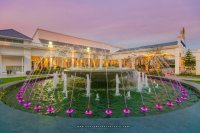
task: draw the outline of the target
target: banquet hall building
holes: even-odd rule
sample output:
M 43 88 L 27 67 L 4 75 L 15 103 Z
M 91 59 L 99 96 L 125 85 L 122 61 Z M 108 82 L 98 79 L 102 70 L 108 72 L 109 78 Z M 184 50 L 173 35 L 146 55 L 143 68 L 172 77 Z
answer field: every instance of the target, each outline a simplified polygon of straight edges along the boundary
M 22 75 L 29 71 L 45 68 L 54 68 L 58 67 L 75 69 L 73 68 L 91 68 L 102 69 L 106 67 L 115 68 L 130 68 L 138 70 L 147 72 L 152 70 L 153 68 L 158 70 L 164 68 L 171 71 L 172 73 L 179 74 L 184 71 L 184 67 L 183 58 L 187 49 L 186 50 L 186 45 L 182 35 L 181 34 L 173 41 L 149 45 L 137 47 L 129 48 L 127 49 L 122 47 L 101 42 L 82 38 L 55 32 L 42 29 L 37 29 L 33 35 L 33 37 L 29 37 L 20 32 L 13 29 L 6 29 L 4 30 L 0 30 L 0 76 L 17 75 Z M 192 51 L 195 57 L 196 61 L 196 69 L 195 73 L 200 76 L 200 49 L 195 49 L 197 50 Z M 168 62 L 164 61 L 167 60 Z

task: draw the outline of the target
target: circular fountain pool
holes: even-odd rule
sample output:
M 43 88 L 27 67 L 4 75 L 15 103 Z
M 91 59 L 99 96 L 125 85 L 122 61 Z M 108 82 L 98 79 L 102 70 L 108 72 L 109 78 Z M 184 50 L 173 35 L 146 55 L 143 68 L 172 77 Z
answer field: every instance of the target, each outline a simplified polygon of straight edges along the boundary
M 182 83 L 176 80 L 166 79 L 162 77 L 155 77 L 147 75 L 143 73 L 137 72 L 130 69 L 124 70 L 73 70 L 52 74 L 54 75 L 44 78 L 36 78 L 34 79 L 30 77 L 23 83 L 14 85 L 7 88 L 1 93 L 1 98 L 4 103 L 16 109 L 27 112 L 53 116 L 83 118 L 106 118 L 133 117 L 160 114 L 184 108 L 190 106 L 199 100 L 197 94 L 193 91 L 191 86 L 180 84 Z

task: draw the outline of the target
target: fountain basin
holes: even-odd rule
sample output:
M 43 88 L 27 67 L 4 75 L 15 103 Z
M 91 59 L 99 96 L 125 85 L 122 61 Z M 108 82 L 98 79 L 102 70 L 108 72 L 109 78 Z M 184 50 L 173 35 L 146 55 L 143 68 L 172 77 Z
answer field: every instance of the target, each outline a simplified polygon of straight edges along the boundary
M 108 79 L 114 79 L 117 73 L 120 77 L 122 75 L 120 74 L 125 75 L 129 72 L 133 73 L 132 72 L 135 70 L 131 69 L 120 69 L 116 68 L 114 69 L 106 69 L 108 70 L 104 69 L 68 69 L 64 70 L 65 73 L 70 76 L 72 75 L 74 76 L 76 72 L 76 76 L 79 77 L 83 77 L 85 78 L 87 74 L 92 74 L 92 81 L 106 81 L 106 78 L 105 77 L 107 72 Z

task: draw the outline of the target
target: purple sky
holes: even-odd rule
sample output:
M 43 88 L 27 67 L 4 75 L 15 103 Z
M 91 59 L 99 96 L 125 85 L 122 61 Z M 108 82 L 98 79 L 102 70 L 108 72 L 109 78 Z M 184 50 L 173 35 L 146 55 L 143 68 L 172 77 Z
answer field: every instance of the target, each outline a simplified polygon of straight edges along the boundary
M 31 37 L 32 37 L 36 29 L 37 28 L 41 28 L 75 36 L 101 41 L 120 46 L 127 47 L 134 47 L 177 40 L 177 36 L 179 33 L 181 28 L 184 26 L 186 30 L 186 40 L 188 47 L 192 49 L 196 48 L 200 48 L 200 7 L 199 9 L 200 1 L 198 0 L 16 0 L 0 0 L 0 29 L 13 28 Z

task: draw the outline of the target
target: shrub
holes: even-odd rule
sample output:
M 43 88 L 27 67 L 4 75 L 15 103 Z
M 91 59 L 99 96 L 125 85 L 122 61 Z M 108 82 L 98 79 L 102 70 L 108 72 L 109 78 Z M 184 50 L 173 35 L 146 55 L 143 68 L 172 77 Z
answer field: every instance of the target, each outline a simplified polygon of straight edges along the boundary
M 26 75 L 30 75 L 31 73 L 31 71 L 26 71 Z
M 74 85 L 74 87 L 83 88 L 87 87 L 86 86 L 86 79 L 82 77 L 75 77 L 73 76 L 69 78 L 68 83 L 69 87 L 72 88 L 73 88 L 73 83 Z M 74 80 L 74 78 L 75 78 L 75 79 Z
M 165 76 L 164 75 L 161 71 L 154 70 L 152 71 L 151 72 L 150 70 L 149 75 L 161 76 Z

